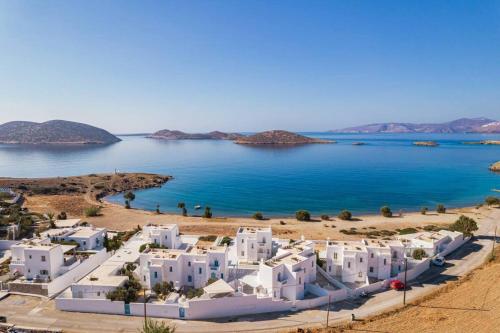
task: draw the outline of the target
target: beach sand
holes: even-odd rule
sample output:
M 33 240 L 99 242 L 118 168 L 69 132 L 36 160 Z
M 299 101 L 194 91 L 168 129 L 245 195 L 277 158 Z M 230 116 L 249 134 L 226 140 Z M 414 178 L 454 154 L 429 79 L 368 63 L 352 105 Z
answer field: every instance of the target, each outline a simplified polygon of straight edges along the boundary
M 334 217 L 329 221 L 320 221 L 319 217 L 313 217 L 314 221 L 306 222 L 301 222 L 292 217 L 284 218 L 272 218 L 268 220 L 259 221 L 245 217 L 217 217 L 215 211 L 212 220 L 199 217 L 184 217 L 179 214 L 157 214 L 153 212 L 136 209 L 126 209 L 121 206 L 103 201 L 99 202 L 93 201 L 87 197 L 75 195 L 34 195 L 26 197 L 25 204 L 30 210 L 41 213 L 66 211 L 70 217 L 81 218 L 96 226 L 120 231 L 127 230 L 150 223 L 161 224 L 178 224 L 182 233 L 187 234 L 234 236 L 238 227 L 243 225 L 254 226 L 271 226 L 273 230 L 273 235 L 283 238 L 299 239 L 302 235 L 308 239 L 323 240 L 327 238 L 336 239 L 359 239 L 367 236 L 359 235 L 346 235 L 339 230 L 354 228 L 359 232 L 380 231 L 384 230 L 391 231 L 411 227 L 416 228 L 431 225 L 441 226 L 452 223 L 462 214 L 472 217 L 480 222 L 482 215 L 486 208 L 477 209 L 472 207 L 457 209 L 450 209 L 446 214 L 440 214 L 430 211 L 427 215 L 423 215 L 418 212 L 405 213 L 402 217 L 385 218 L 380 215 L 368 215 L 354 216 L 354 221 L 344 221 Z M 83 217 L 83 209 L 91 205 L 102 205 L 101 216 L 95 217 Z

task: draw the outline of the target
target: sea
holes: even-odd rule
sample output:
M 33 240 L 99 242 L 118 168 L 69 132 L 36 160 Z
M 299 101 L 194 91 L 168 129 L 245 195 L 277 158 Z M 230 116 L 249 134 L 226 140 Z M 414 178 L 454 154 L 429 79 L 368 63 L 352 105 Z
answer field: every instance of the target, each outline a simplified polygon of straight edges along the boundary
M 312 137 L 335 140 L 337 144 L 315 144 L 296 146 L 259 146 L 239 145 L 229 141 L 201 140 L 163 141 L 137 136 L 123 136 L 121 142 L 109 145 L 58 146 L 0 145 L 0 177 L 46 177 L 119 172 L 146 172 L 170 175 L 174 178 L 162 187 L 136 191 L 136 199 L 131 203 L 134 208 L 153 210 L 159 205 L 161 211 L 178 213 L 177 203 L 185 202 L 189 214 L 202 213 L 194 210 L 194 206 L 211 207 L 214 216 L 249 216 L 256 212 L 275 217 L 293 215 L 297 210 L 304 209 L 314 214 L 336 215 L 340 210 L 347 209 L 356 214 L 378 212 L 381 206 L 387 205 L 395 212 L 413 211 L 425 207 L 432 209 L 438 204 L 453 207 L 476 205 L 484 201 L 485 196 L 499 194 L 493 189 L 500 189 L 500 175 L 487 170 L 490 164 L 500 160 L 500 145 L 467 145 L 462 142 L 485 140 L 500 140 L 500 135 L 458 134 L 357 134 L 301 133 Z M 413 146 L 413 141 L 433 140 L 440 144 L 436 147 Z M 123 194 L 105 198 L 111 202 L 124 204 Z M 360 141 L 365 145 L 352 145 Z

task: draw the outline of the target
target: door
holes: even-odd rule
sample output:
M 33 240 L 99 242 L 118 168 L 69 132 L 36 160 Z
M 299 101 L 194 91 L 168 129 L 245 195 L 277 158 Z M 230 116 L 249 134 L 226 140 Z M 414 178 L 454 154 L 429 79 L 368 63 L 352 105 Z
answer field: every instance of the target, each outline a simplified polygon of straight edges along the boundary
M 130 315 L 130 304 L 128 303 L 124 303 L 124 311 L 125 315 Z
M 181 307 L 179 307 L 179 318 L 181 318 L 181 319 L 185 317 L 185 308 Z

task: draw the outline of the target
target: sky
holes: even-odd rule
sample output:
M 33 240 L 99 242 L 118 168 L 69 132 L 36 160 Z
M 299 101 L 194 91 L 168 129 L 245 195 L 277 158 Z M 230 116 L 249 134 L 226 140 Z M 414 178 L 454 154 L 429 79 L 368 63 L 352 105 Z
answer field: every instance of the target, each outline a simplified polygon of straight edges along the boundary
M 16 120 L 42 121 L 60 119 L 84 122 L 107 129 L 114 133 L 149 132 L 165 128 L 196 132 L 215 130 L 232 131 L 256 131 L 272 129 L 303 131 L 321 131 L 368 123 L 393 121 L 416 122 L 440 122 L 462 117 L 481 117 L 500 119 L 500 1 L 422 1 L 295 1 L 291 0 L 217 1 L 206 0 L 164 1 L 20 1 L 0 0 L 0 123 Z

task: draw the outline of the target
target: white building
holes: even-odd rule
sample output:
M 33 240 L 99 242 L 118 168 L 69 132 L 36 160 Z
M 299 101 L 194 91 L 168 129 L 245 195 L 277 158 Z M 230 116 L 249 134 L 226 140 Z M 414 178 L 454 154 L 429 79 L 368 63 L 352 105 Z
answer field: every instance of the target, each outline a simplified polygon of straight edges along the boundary
M 268 259 L 272 257 L 272 232 L 271 227 L 240 227 L 237 232 L 236 238 L 237 250 L 237 256 L 239 260 L 250 262 L 260 261 L 262 259 Z
M 433 232 L 421 232 L 413 234 L 402 235 L 397 238 L 405 243 L 407 250 L 407 254 L 411 255 L 415 249 L 422 249 L 426 252 L 427 256 L 431 257 L 445 250 L 451 244 L 459 242 L 463 242 L 463 234 L 459 232 L 453 231 L 443 230 Z
M 77 246 L 55 244 L 51 243 L 49 239 L 33 239 L 35 240 L 24 241 L 11 246 L 12 259 L 9 267 L 11 274 L 24 276 L 28 280 L 39 280 L 43 281 L 52 280 L 77 266 L 81 262 L 72 254 L 66 254 L 74 249 Z
M 200 288 L 205 287 L 210 278 L 228 280 L 228 250 L 227 246 L 214 245 L 209 246 L 195 245 L 187 245 L 181 249 L 164 249 L 156 248 L 146 249 L 140 256 L 140 267 L 141 283 L 148 288 L 152 288 L 155 284 L 163 282 L 169 282 L 177 289 L 184 287 L 189 287 Z
M 326 250 L 326 270 L 328 274 L 339 279 L 343 282 L 354 283 L 368 283 L 369 278 L 380 280 L 388 279 L 392 276 L 397 274 L 404 269 L 404 264 L 405 252 L 403 243 L 399 241 L 371 240 L 363 240 L 359 241 L 327 241 Z
M 245 276 L 239 280 L 242 284 L 244 289 L 248 290 L 252 289 L 253 293 L 272 297 L 278 299 L 284 298 L 293 301 L 304 298 L 306 284 L 313 283 L 316 279 L 316 257 L 314 251 L 314 243 L 308 241 L 300 240 L 279 249 L 276 255 L 267 261 L 261 260 L 257 274 Z
M 104 238 L 106 234 L 107 230 L 104 228 L 96 228 L 91 226 L 89 227 L 63 228 L 61 229 L 51 229 L 44 232 L 41 235 L 42 238 L 47 237 L 54 242 L 59 241 L 72 242 L 76 242 L 78 245 L 78 250 L 84 251 L 93 250 L 99 250 L 103 248 L 104 244 Z
M 153 243 L 165 248 L 170 249 L 176 249 L 180 247 L 181 243 L 178 226 L 176 224 L 156 225 L 152 224 L 148 224 L 142 228 L 143 238 L 149 238 L 151 243 Z

